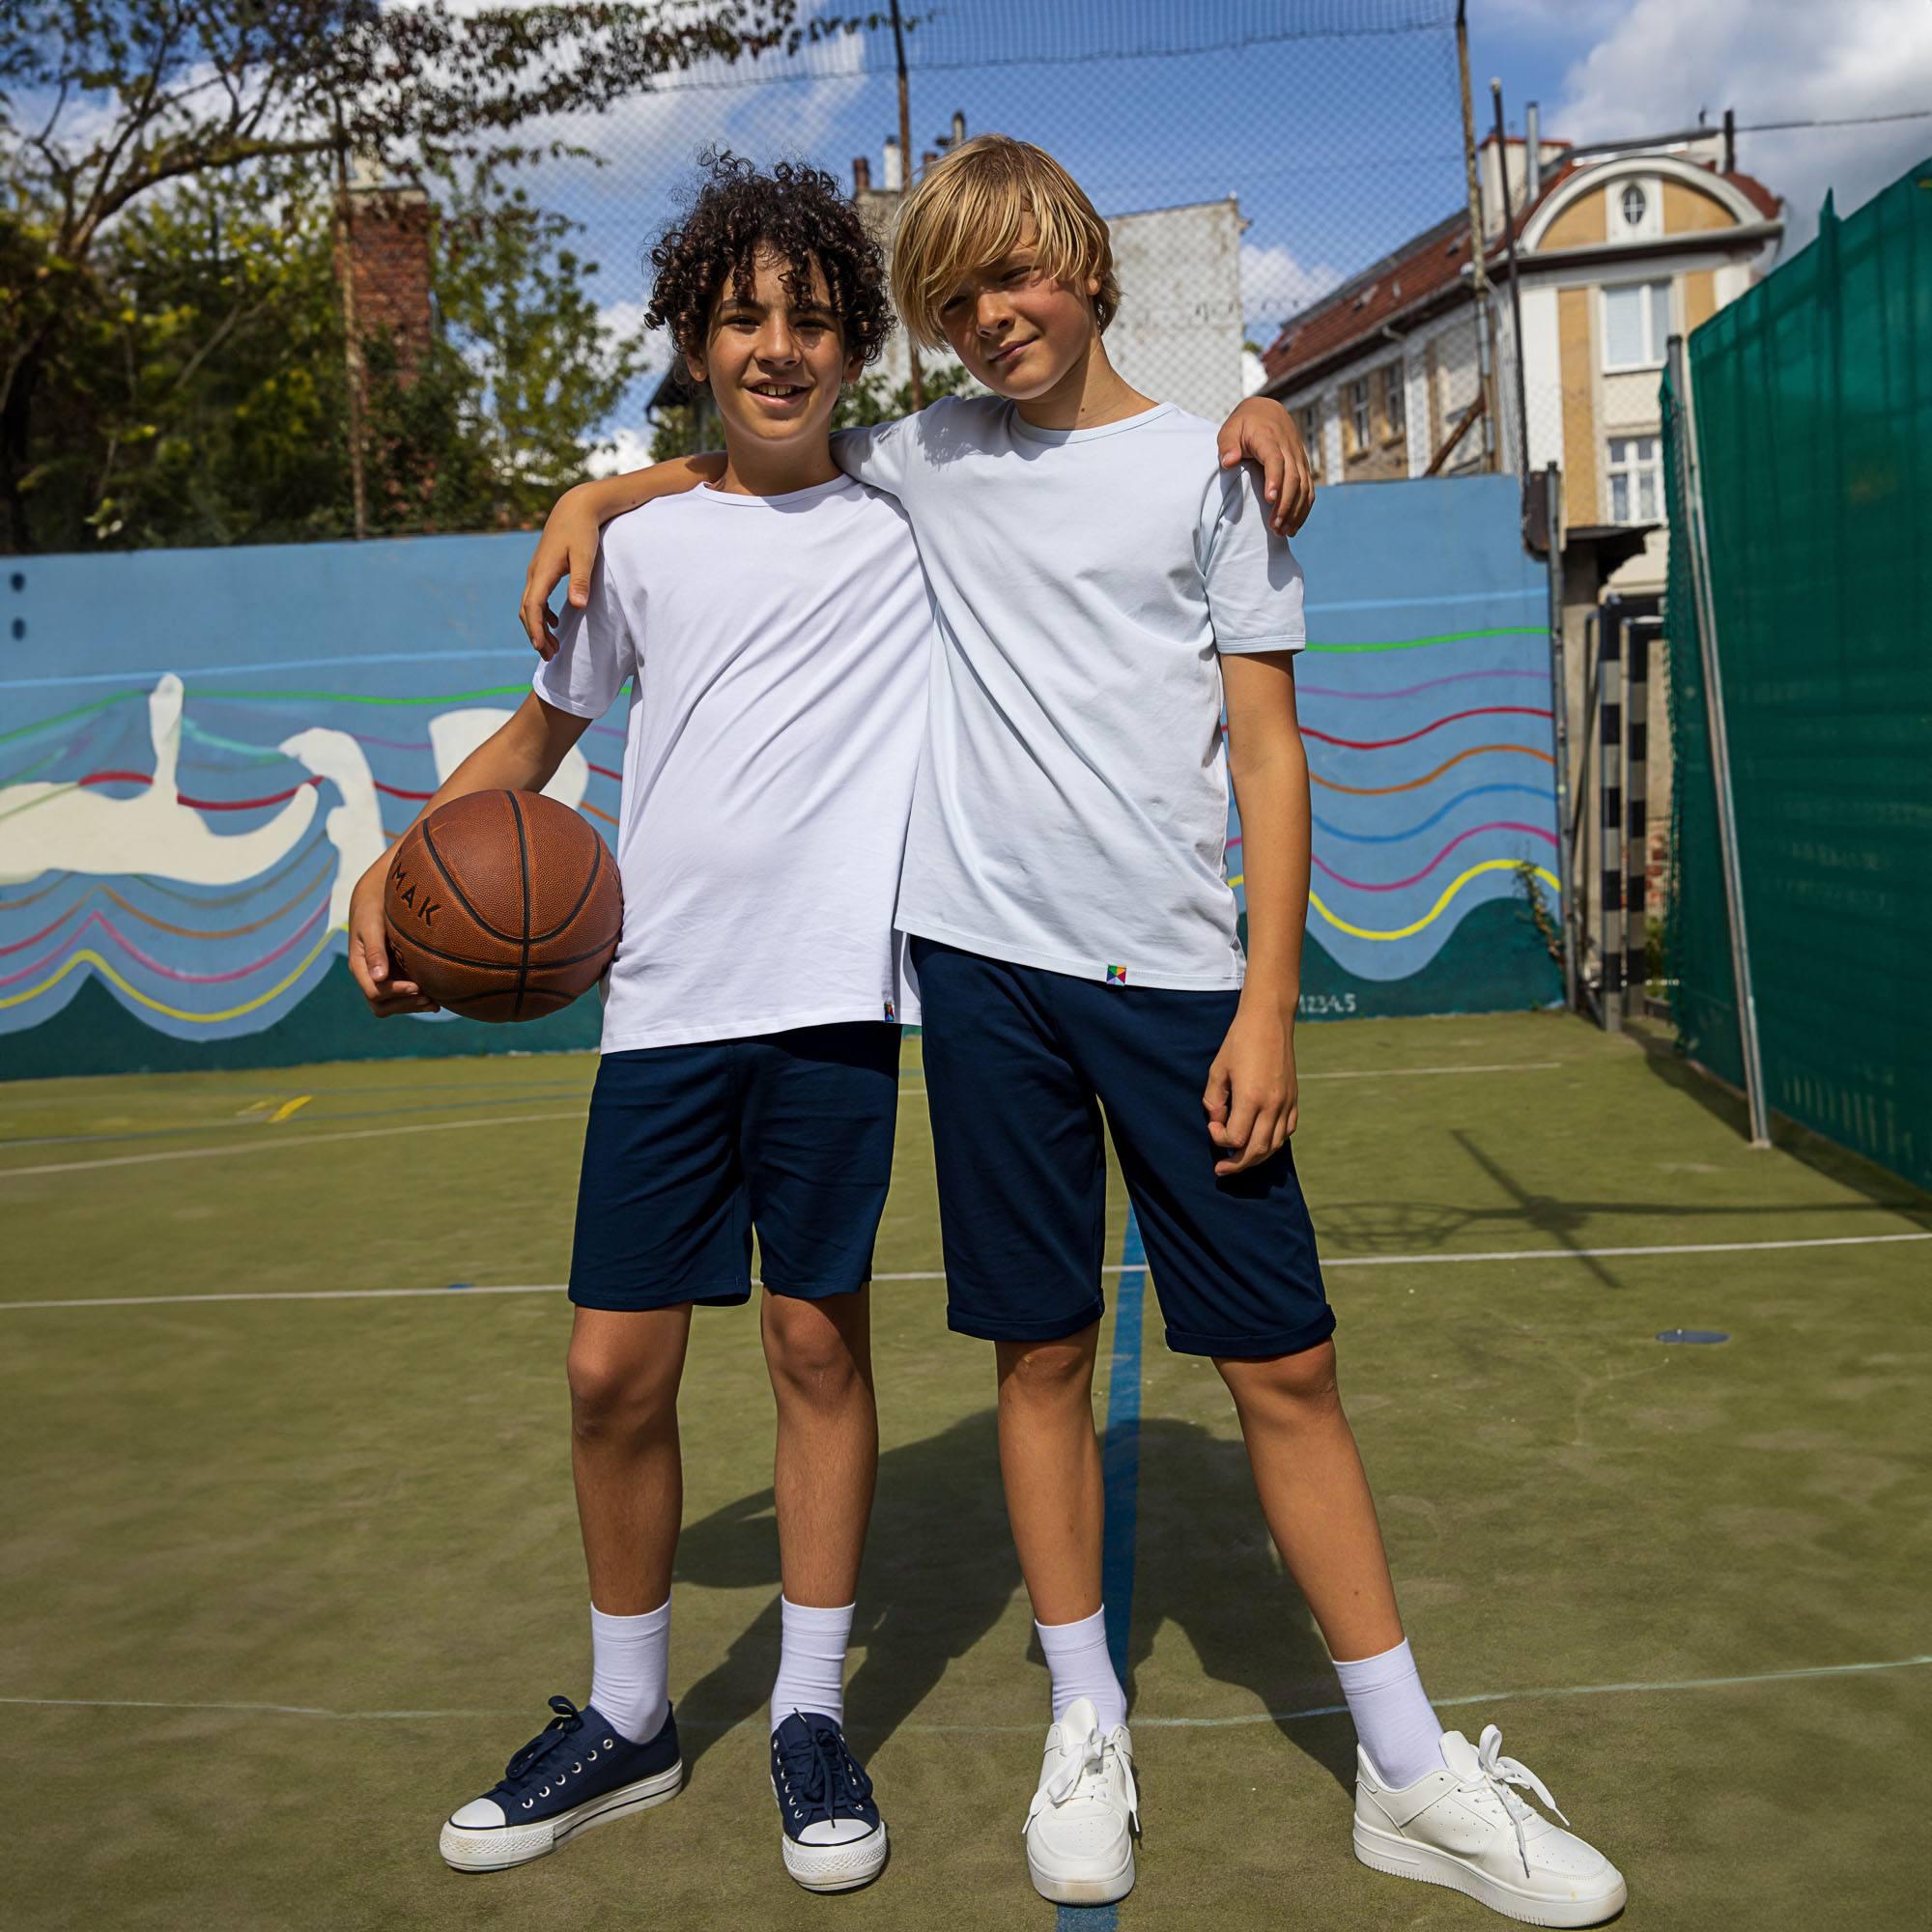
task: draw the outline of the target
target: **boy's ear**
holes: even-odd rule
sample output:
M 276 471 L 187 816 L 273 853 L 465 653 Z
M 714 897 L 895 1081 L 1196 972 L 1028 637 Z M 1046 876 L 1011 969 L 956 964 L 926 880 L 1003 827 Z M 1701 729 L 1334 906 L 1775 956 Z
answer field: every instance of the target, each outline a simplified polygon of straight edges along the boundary
M 707 365 L 704 357 L 700 353 L 687 352 L 684 357 L 688 373 L 694 384 L 701 387 L 707 383 Z
M 854 354 L 848 357 L 843 367 L 841 379 L 842 384 L 856 383 L 864 372 L 865 360 L 862 354 Z

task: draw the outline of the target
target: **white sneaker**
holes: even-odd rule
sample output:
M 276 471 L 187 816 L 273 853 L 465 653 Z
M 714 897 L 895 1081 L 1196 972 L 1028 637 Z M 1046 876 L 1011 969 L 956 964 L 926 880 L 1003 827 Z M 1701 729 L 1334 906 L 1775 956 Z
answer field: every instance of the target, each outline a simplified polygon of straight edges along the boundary
M 1092 1700 L 1078 1698 L 1047 1734 L 1040 1779 L 1029 1808 L 1024 1830 L 1030 1876 L 1038 1894 L 1057 1903 L 1096 1905 L 1123 1898 L 1135 1885 L 1133 1835 L 1139 1824 L 1130 1735 L 1123 1724 L 1102 1739 Z
M 1545 1927 L 1591 1927 L 1615 1916 L 1627 1904 L 1627 1885 L 1617 1869 L 1592 1846 L 1543 1817 L 1509 1787 L 1530 1789 L 1562 1819 L 1547 1787 L 1524 1766 L 1500 1754 L 1500 1731 L 1493 1724 L 1483 1729 L 1478 1748 L 1458 1732 L 1446 1732 L 1440 1744 L 1447 1768 L 1428 1775 L 1404 1790 L 1387 1787 L 1359 1747 L 1353 1845 L 1358 1861 L 1385 1873 L 1454 1888 L 1511 1918 Z

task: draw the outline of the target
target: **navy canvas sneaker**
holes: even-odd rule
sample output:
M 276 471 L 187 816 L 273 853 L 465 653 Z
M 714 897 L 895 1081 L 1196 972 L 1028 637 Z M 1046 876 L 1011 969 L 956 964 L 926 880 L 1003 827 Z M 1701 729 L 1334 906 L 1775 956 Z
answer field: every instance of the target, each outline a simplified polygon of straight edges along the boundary
M 456 1870 L 476 1871 L 502 1869 L 536 1859 L 561 1847 L 574 1833 L 670 1800 L 680 1789 L 682 1767 L 674 1718 L 669 1715 L 656 1736 L 640 1746 L 624 1739 L 592 1705 L 580 1711 L 564 1696 L 548 1700 L 555 1715 L 548 1726 L 511 1758 L 501 1780 L 492 1790 L 456 1810 L 442 1827 L 440 1847 L 443 1860 Z
M 831 1892 L 855 1889 L 873 1880 L 887 1861 L 887 1832 L 872 1795 L 871 1781 L 847 1746 L 839 1725 L 824 1714 L 794 1713 L 783 1720 L 772 1737 L 772 1784 L 781 1814 L 783 1859 L 788 1874 L 808 1890 Z

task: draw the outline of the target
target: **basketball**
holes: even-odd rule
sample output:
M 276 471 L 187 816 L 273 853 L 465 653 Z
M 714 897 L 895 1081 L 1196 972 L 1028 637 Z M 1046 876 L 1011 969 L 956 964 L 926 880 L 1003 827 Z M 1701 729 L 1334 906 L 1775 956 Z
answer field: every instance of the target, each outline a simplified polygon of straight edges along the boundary
M 497 789 L 450 800 L 411 830 L 392 854 L 384 896 L 385 922 L 395 973 L 450 1011 L 490 1022 L 526 1022 L 558 1010 L 594 985 L 613 955 L 622 923 L 621 891 L 615 863 L 602 836 L 577 812 L 540 794 Z

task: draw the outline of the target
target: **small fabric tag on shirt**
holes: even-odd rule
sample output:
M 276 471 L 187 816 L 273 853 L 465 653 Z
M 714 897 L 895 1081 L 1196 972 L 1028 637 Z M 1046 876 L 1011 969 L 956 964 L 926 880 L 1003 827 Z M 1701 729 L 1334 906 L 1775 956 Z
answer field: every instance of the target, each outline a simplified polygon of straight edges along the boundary
M 894 1001 L 889 997 L 882 999 L 884 1021 L 891 1022 L 895 1021 L 897 1017 Z
M 1127 982 L 1127 968 L 1123 965 L 1108 964 L 1105 969 L 1106 984 L 1124 986 Z

